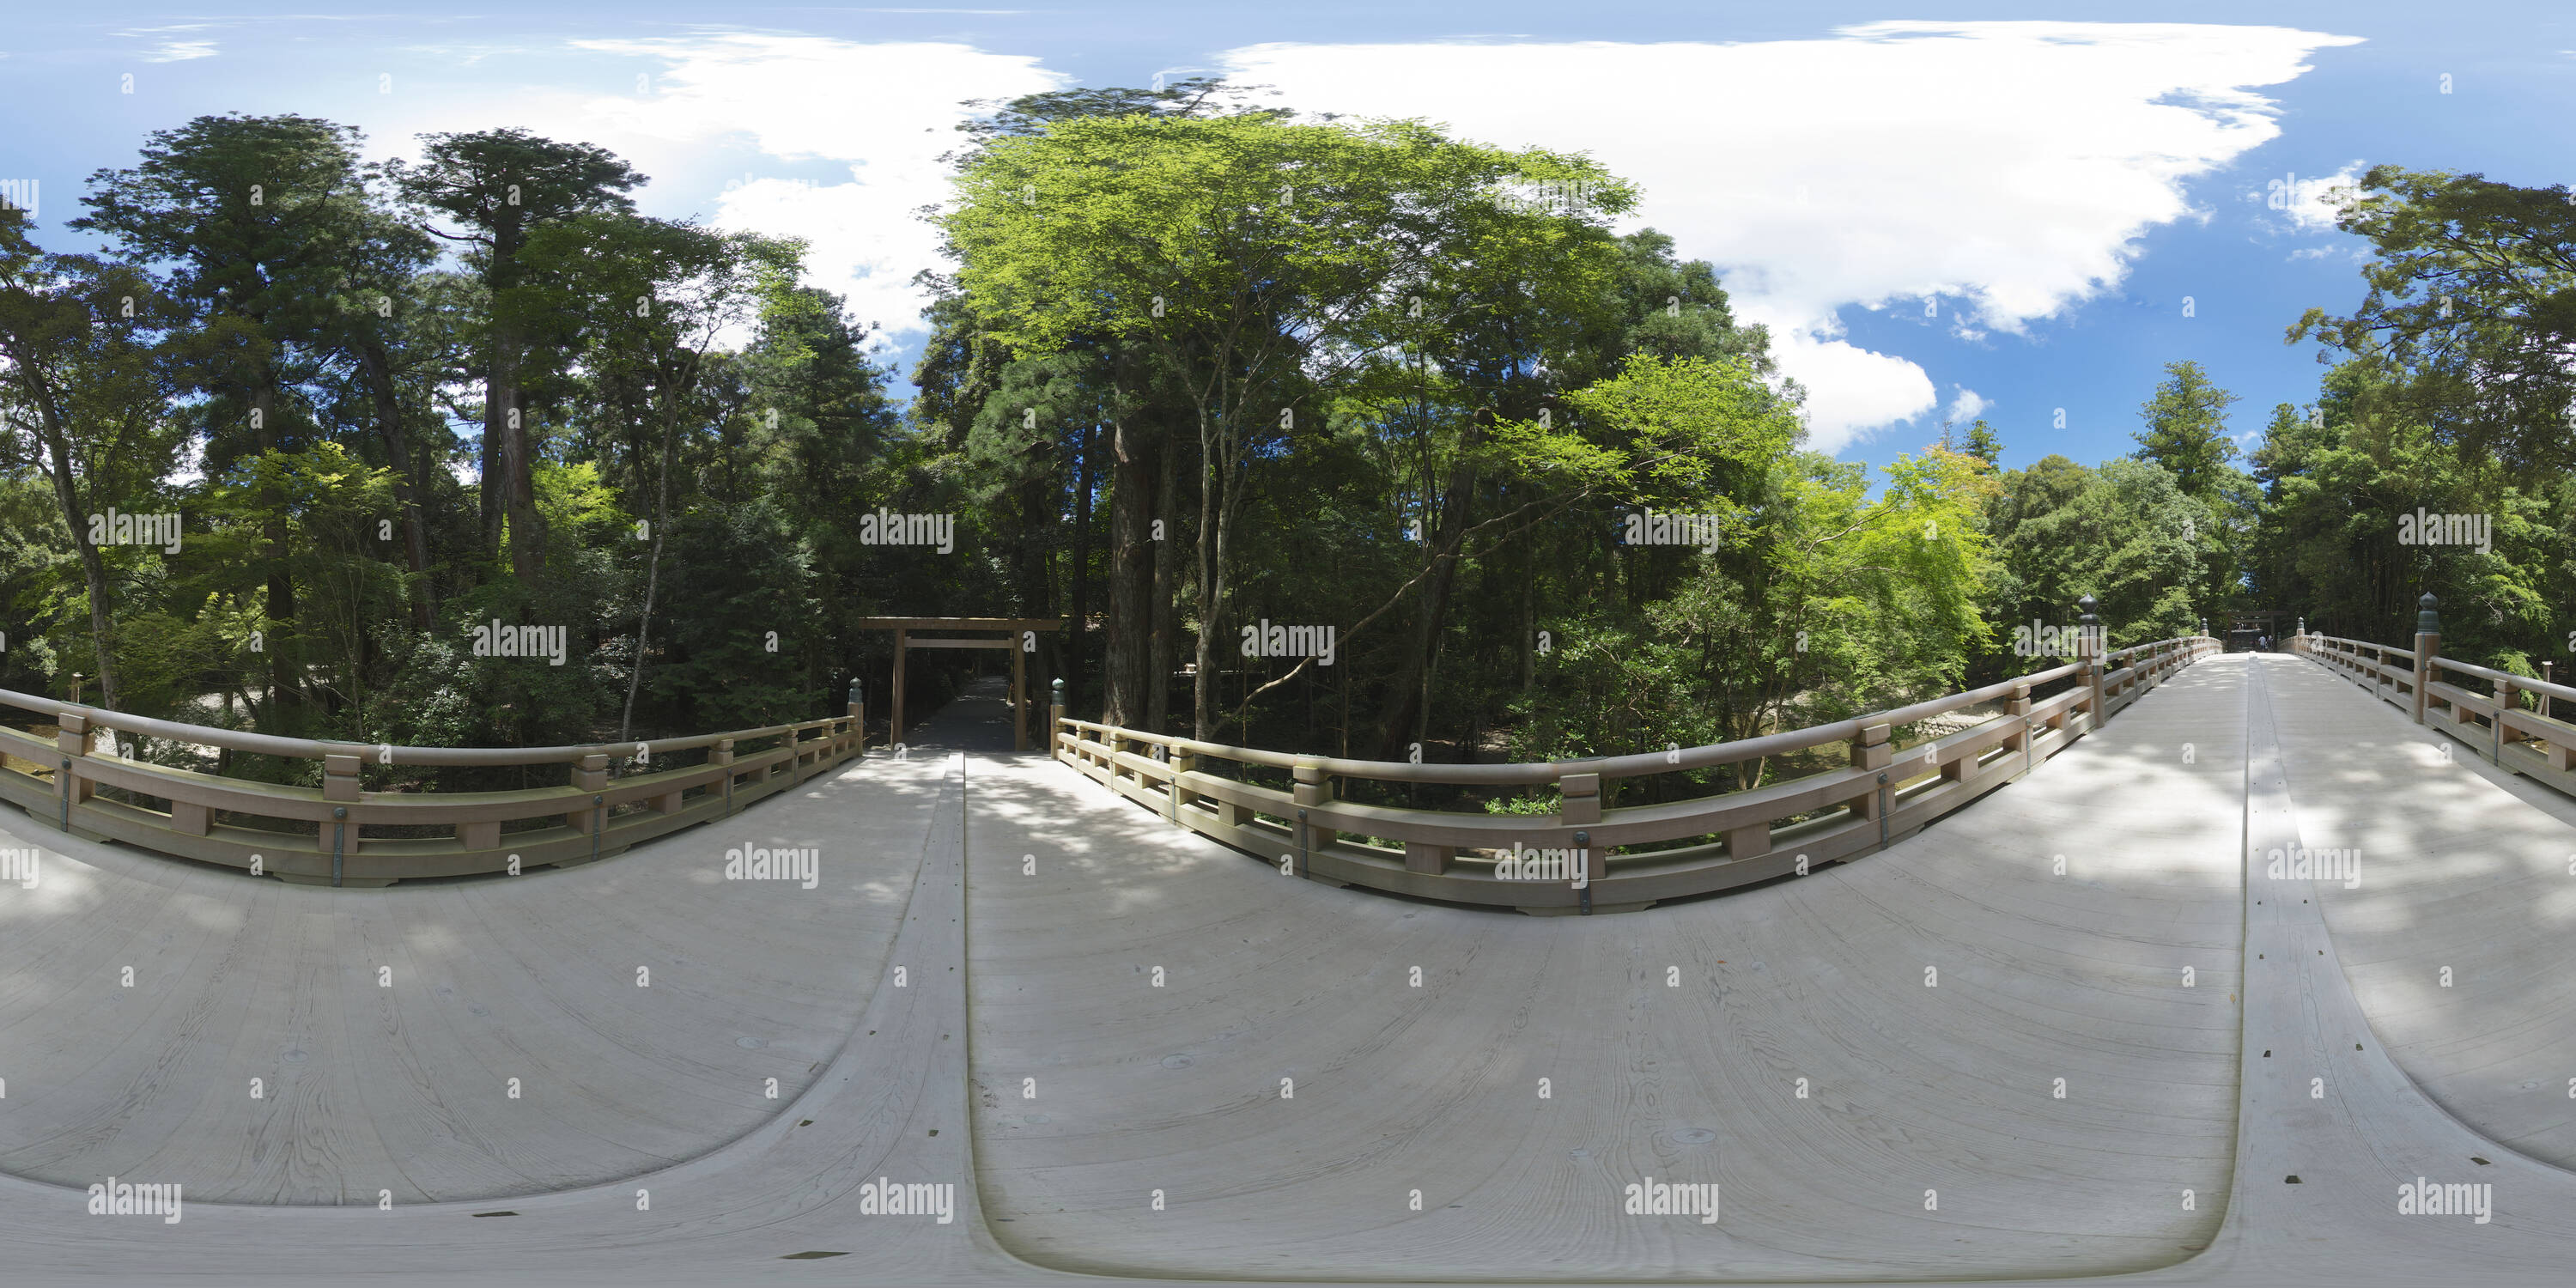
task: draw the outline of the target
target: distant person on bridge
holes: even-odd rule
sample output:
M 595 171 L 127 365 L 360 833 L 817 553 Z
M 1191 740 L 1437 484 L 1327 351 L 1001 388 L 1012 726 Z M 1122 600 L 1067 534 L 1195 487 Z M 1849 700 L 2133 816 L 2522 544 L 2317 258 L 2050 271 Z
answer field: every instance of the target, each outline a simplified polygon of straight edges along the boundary
M 2265 652 L 2270 651 L 2270 639 L 2268 635 L 2258 636 L 2258 651 Z

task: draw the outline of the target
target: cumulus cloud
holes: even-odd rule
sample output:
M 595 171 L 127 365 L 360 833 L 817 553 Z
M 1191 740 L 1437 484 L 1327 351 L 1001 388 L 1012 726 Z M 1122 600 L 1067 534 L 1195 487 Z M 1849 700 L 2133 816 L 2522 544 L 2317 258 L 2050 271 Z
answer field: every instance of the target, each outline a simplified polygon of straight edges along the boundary
M 1954 385 L 1955 396 L 1944 414 L 1944 419 L 1959 424 L 1971 424 L 1994 405 L 1976 392 L 1962 386 Z
M 962 100 L 1012 97 L 1061 87 L 1069 78 L 1041 67 L 1035 57 L 992 53 L 952 43 L 864 43 L 795 34 L 711 32 L 667 38 L 575 41 L 570 48 L 613 66 L 611 84 L 634 77 L 632 92 L 575 92 L 535 82 L 502 91 L 478 84 L 470 96 L 433 88 L 406 95 L 366 121 L 377 149 L 416 156 L 415 133 L 518 126 L 557 140 L 589 142 L 616 152 L 652 178 L 637 203 L 650 214 L 703 216 L 712 225 L 808 240 L 808 281 L 847 296 L 852 313 L 896 333 L 919 330 L 924 296 L 910 281 L 918 271 L 941 266 L 936 233 L 916 212 L 947 197 L 947 168 L 935 159 L 965 142 L 954 127 L 971 114 Z
M 2338 194 L 2356 188 L 2364 163 L 2356 159 L 2326 177 L 2302 176 L 2292 170 L 2267 178 L 2259 192 L 2250 193 L 2248 199 L 2262 203 L 2291 232 L 2305 234 L 2336 232 L 2339 213 Z
M 2257 90 L 2304 74 L 2311 52 L 2358 39 L 2274 26 L 2047 22 L 1884 22 L 1844 28 L 1827 38 L 1727 44 L 1505 43 L 1249 46 L 1222 56 L 1234 80 L 1276 86 L 1299 108 L 1437 120 L 1480 142 L 1584 151 L 1644 188 L 1641 219 L 1676 236 L 1681 252 L 1718 263 L 1743 316 L 1772 325 L 1782 369 L 1808 387 L 1814 446 L 1836 451 L 1873 430 L 1934 410 L 1938 388 L 1918 363 L 1848 343 L 1837 311 L 1941 294 L 1961 333 L 2014 333 L 2116 286 L 2151 226 L 2196 216 L 2185 186 L 2279 135 L 2273 104 Z
M 884 322 L 891 330 L 917 329 L 922 297 L 909 281 L 918 270 L 939 265 L 936 234 L 915 212 L 947 197 L 946 168 L 935 159 L 962 144 L 954 127 L 971 113 L 961 100 L 1011 97 L 1058 88 L 1069 78 L 1038 67 L 1036 59 L 938 43 L 864 44 L 820 37 L 731 33 L 695 38 L 579 42 L 584 49 L 657 58 L 666 64 L 653 94 L 595 99 L 587 108 L 610 132 L 687 145 L 736 136 L 765 156 L 789 162 L 824 162 L 847 168 L 846 183 L 759 178 L 711 193 L 715 224 L 808 239 L 810 275 L 822 286 L 847 293 L 858 317 Z

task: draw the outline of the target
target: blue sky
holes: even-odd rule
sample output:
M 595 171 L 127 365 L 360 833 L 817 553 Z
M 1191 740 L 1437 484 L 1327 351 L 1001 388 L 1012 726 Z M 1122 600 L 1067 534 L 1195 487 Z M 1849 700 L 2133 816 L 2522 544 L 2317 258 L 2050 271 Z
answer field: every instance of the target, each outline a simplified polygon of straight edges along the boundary
M 1742 311 L 1772 324 L 1785 365 L 1809 385 L 1815 442 L 1847 458 L 1880 461 L 1932 439 L 1943 416 L 1984 414 L 2017 467 L 2053 451 L 2090 462 L 2131 450 L 2137 410 L 2170 360 L 2195 359 L 2242 399 L 2233 428 L 2251 436 L 2275 404 L 2314 396 L 2315 346 L 2284 346 L 2281 332 L 2308 305 L 2344 311 L 2359 298 L 2359 241 L 2333 231 L 2320 196 L 2334 178 L 2382 161 L 2537 185 L 2567 180 L 2576 18 L 2551 8 L 2399 5 L 1475 5 L 1471 6 L 1066 4 L 1002 0 L 959 6 L 526 4 L 473 11 L 396 4 L 329 18 L 261 4 L 100 14 L 98 7 L 23 8 L 0 38 L 0 178 L 38 180 L 43 238 L 60 245 L 89 171 L 129 163 L 144 133 L 210 111 L 305 112 L 364 127 L 377 156 L 410 152 L 416 132 L 515 125 L 615 148 L 655 179 L 639 198 L 646 211 L 810 237 L 816 282 L 846 293 L 907 363 L 919 337 L 910 274 L 934 261 L 914 208 L 935 199 L 961 99 L 1212 72 L 1279 87 L 1297 108 L 1433 118 L 1486 143 L 1586 149 L 1645 188 L 1641 220 L 1675 234 L 1685 255 L 1716 260 Z

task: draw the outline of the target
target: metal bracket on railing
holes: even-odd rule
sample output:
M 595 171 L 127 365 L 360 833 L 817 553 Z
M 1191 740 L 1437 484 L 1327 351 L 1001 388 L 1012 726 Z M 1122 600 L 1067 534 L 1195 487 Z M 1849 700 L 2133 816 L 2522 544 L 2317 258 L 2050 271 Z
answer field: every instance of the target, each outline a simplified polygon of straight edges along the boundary
M 61 760 L 60 781 L 58 787 L 61 799 L 61 830 L 69 833 L 69 815 L 73 789 L 72 760 L 66 757 Z
M 1311 863 L 1309 852 L 1309 839 L 1308 810 L 1300 808 L 1297 812 L 1297 840 L 1299 849 L 1298 868 L 1297 876 L 1304 877 L 1310 875 Z
M 594 841 L 592 858 L 595 862 L 601 856 L 601 841 L 604 824 L 604 796 L 594 795 Z
M 1590 843 L 1588 831 L 1577 831 L 1574 835 L 1577 853 L 1576 861 L 1585 866 L 1587 879 L 1580 892 L 1580 902 L 1579 915 L 1590 916 L 1593 911 L 1592 891 L 1588 877 L 1588 851 Z
M 335 807 L 333 813 L 334 823 L 334 843 L 332 869 L 332 885 L 336 888 L 341 886 L 343 881 L 344 847 L 347 811 L 346 807 Z
M 1882 772 L 1877 775 L 1879 794 L 1879 815 L 1880 827 L 1879 848 L 1882 852 L 1888 843 L 1890 827 L 1889 819 L 1891 790 L 1889 786 L 1889 773 Z

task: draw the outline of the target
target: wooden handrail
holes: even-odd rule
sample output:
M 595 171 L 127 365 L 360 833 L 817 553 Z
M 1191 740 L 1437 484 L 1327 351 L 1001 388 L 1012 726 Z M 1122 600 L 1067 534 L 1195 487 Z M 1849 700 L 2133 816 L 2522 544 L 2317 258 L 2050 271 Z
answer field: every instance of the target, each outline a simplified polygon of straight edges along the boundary
M 1556 783 L 1567 773 L 1594 773 L 1607 780 L 1729 765 L 1853 739 L 1868 725 L 1901 726 L 1966 706 L 2009 696 L 2017 687 L 2038 685 L 2078 673 L 2084 664 L 2074 663 L 1904 707 L 1827 724 L 1694 748 L 1583 760 L 1498 764 L 1424 764 L 1311 756 L 1219 744 L 1065 718 L 1058 723 L 1186 753 L 1276 768 L 1315 767 L 1330 775 L 1390 782 L 1454 785 L 1531 785 Z
M 581 745 L 526 748 L 441 748 L 300 739 L 167 721 L 0 689 L 0 705 L 52 717 L 78 713 L 94 728 L 109 728 L 180 743 L 299 759 L 319 759 L 329 755 L 362 755 L 372 764 L 499 767 L 572 762 L 597 753 L 616 758 L 633 757 L 639 747 L 653 755 L 712 746 L 723 740 L 743 741 L 816 727 L 819 721 L 675 738 Z
M 2419 635 L 2426 655 L 2360 640 L 2320 635 L 2294 637 L 2293 652 L 2330 667 L 2396 705 L 2407 706 L 2397 695 L 2408 695 L 2414 719 L 2453 738 L 2507 772 L 2530 777 L 2568 795 L 2576 795 L 2576 725 L 2548 715 L 2548 699 L 2576 701 L 2576 688 L 2452 659 L 2438 653 L 2438 634 Z M 2485 680 L 2494 692 L 2479 695 L 2441 678 L 2447 673 Z M 2539 710 L 2523 710 L 2518 696 L 2526 692 L 2540 696 Z M 2538 742 L 2537 748 L 2523 745 L 2525 739 Z
M 854 703 L 845 716 L 677 738 L 538 748 L 436 748 L 294 739 L 161 720 L 2 690 L 0 704 L 50 717 L 59 731 L 53 741 L 0 727 L 0 749 L 41 766 L 40 773 L 0 770 L 0 797 L 66 831 L 305 883 L 383 887 L 405 878 L 519 871 L 546 864 L 565 866 L 614 855 L 646 839 L 720 817 L 819 774 L 864 751 L 863 709 Z M 113 733 L 323 763 L 321 788 L 273 784 L 154 764 L 117 754 Z M 566 763 L 572 782 L 561 786 L 491 793 L 365 791 L 361 770 L 369 765 L 500 767 Z M 705 748 L 705 763 L 608 778 L 613 759 L 649 766 L 654 756 Z M 368 828 L 445 829 L 447 835 L 367 836 Z M 779 739 L 766 750 L 741 750 L 737 744 Z M 101 797 L 102 788 L 139 799 Z
M 1488 765 L 1419 764 L 1300 755 L 1123 728 L 1051 713 L 1052 756 L 1184 826 L 1319 879 L 1464 902 L 1507 905 L 1530 911 L 1624 909 L 1798 873 L 1879 847 L 2001 785 L 2068 745 L 2175 671 L 2222 648 L 2216 639 L 2198 636 L 2157 641 L 1895 709 L 1816 726 L 1698 747 L 1582 760 Z M 1734 764 L 1839 742 L 1850 744 L 1850 765 L 1756 788 L 1678 802 L 1605 809 L 1606 781 Z M 1561 797 L 1550 814 L 1478 814 L 1355 803 L 1338 796 L 1339 778 L 1469 787 L 1555 785 Z M 1899 750 L 1889 739 L 1897 727 L 1999 698 L 2010 708 L 1969 728 Z M 1523 880 L 1518 867 L 1473 853 L 1527 848 L 1562 856 L 1583 880 Z M 1293 771 L 1288 791 L 1202 771 L 1200 757 Z M 2031 698 L 2032 687 L 2068 677 L 2080 682 L 2048 699 Z M 1612 855 L 1617 847 L 1674 843 L 1679 847 Z M 1403 846 L 1401 853 L 1364 840 L 1383 837 Z

